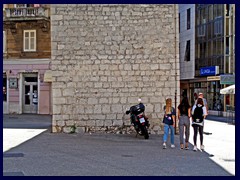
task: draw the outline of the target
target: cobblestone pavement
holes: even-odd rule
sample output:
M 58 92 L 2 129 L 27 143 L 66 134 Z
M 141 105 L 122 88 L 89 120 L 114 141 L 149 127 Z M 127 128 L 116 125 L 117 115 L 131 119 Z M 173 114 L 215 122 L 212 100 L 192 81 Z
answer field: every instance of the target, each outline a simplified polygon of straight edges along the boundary
M 216 121 L 206 120 L 204 130 L 204 138 L 205 152 L 198 151 L 193 153 L 191 144 L 190 150 L 179 150 L 179 136 L 175 134 L 175 139 L 176 149 L 171 149 L 169 145 L 167 149 L 162 149 L 162 135 L 150 135 L 150 139 L 146 140 L 140 136 L 137 137 L 133 134 L 106 134 L 102 133 L 86 134 L 65 134 L 61 133 L 57 134 L 50 133 L 51 116 L 29 115 L 4 115 L 3 120 L 3 175 L 6 176 L 230 176 L 235 175 L 235 126 L 225 123 Z M 190 139 L 192 142 L 192 129 Z

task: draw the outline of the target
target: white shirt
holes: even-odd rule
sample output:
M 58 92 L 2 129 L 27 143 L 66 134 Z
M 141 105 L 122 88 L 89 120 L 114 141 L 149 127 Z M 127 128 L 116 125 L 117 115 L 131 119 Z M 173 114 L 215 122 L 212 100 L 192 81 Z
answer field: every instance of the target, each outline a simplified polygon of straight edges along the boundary
M 206 116 L 207 115 L 207 111 L 205 106 L 202 107 L 203 111 L 203 115 Z M 200 123 L 192 122 L 192 124 L 195 124 L 203 126 L 204 122 L 204 121 Z M 197 105 L 195 104 L 192 108 L 192 116 L 194 113 L 194 111 Z M 199 103 L 198 106 L 201 106 Z

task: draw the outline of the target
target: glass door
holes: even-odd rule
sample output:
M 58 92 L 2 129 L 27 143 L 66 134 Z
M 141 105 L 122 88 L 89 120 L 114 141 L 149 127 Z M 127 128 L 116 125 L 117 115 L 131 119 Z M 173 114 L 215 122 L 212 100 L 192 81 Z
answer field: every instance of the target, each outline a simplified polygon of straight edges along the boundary
M 36 75 L 35 74 L 30 77 L 31 75 L 24 77 L 23 90 L 23 113 L 30 113 L 37 114 L 38 110 L 38 84 Z

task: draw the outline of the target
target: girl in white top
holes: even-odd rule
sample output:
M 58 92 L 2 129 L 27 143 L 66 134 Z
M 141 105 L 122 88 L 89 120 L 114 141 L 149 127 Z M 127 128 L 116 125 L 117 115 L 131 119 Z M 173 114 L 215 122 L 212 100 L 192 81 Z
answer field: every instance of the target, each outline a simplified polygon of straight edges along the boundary
M 202 107 L 203 112 L 202 116 L 203 120 L 202 122 L 194 122 L 192 118 L 192 124 L 194 131 L 193 142 L 194 140 L 194 146 L 193 150 L 196 151 L 197 151 L 197 135 L 199 130 L 200 138 L 200 148 L 203 152 L 204 148 L 203 141 L 203 132 L 204 120 L 207 114 L 207 112 L 206 108 L 203 104 L 203 100 L 202 98 L 198 98 L 197 100 L 197 104 L 195 104 L 192 108 L 192 115 L 194 115 L 194 111 L 196 108 L 197 107 Z

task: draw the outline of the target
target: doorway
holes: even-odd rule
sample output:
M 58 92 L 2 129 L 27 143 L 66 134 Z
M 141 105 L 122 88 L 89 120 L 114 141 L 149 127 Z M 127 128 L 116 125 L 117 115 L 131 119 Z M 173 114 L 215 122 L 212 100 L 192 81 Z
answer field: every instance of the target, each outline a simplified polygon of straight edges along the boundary
M 37 74 L 25 74 L 23 77 L 23 102 L 23 113 L 28 113 L 37 114 L 38 112 L 38 79 Z

